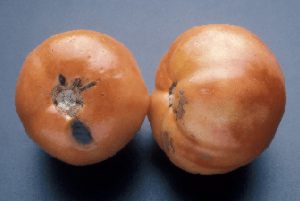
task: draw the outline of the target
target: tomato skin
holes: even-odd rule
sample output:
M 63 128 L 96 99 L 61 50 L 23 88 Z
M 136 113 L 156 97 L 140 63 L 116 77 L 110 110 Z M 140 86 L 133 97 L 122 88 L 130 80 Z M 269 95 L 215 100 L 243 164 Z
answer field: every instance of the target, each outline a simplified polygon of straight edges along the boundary
M 122 44 L 108 35 L 88 30 L 75 30 L 52 36 L 43 42 L 28 55 L 24 63 L 17 82 L 15 103 L 17 112 L 23 124 L 28 135 L 47 152 L 54 157 L 72 165 L 87 165 L 102 161 L 112 156 L 129 142 L 139 129 L 148 111 L 149 96 L 137 64 L 129 50 Z
M 155 88 L 152 94 L 149 117 L 155 140 L 173 163 L 187 172 L 198 174 L 217 174 L 226 173 L 249 163 L 257 157 L 263 150 L 267 148 L 275 134 L 277 128 L 283 115 L 285 107 L 285 83 L 283 74 L 275 57 L 267 46 L 256 36 L 244 28 L 232 25 L 216 24 L 195 27 L 188 30 L 179 36 L 162 59 L 157 70 Z

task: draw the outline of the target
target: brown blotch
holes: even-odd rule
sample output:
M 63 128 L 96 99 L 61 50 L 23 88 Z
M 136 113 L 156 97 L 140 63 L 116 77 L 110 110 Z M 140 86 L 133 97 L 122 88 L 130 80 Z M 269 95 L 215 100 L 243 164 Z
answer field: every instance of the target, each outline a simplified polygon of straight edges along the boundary
M 173 140 L 169 135 L 169 133 L 165 131 L 165 132 L 162 133 L 162 139 L 164 148 L 166 152 L 170 152 L 174 154 L 175 153 L 175 149 L 173 144 Z
M 176 115 L 176 120 L 181 119 L 184 115 L 185 111 L 184 109 L 184 105 L 187 104 L 187 101 L 183 90 L 180 90 L 179 92 L 178 99 L 178 103 L 175 105 L 173 105 L 173 110 Z

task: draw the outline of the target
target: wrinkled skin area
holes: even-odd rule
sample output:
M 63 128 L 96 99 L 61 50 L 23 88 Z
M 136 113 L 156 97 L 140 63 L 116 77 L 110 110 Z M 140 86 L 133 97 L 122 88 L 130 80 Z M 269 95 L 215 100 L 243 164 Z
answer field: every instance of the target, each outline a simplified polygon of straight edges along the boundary
M 67 163 L 75 165 L 87 165 L 102 161 L 112 156 L 129 142 L 139 129 L 148 111 L 149 99 L 148 93 L 137 64 L 132 55 L 125 46 L 109 36 L 97 32 L 85 30 L 75 30 L 52 36 L 37 47 L 28 55 L 24 63 L 17 82 L 16 95 L 16 110 L 23 124 L 28 135 L 47 152 L 51 155 Z
M 247 164 L 256 158 L 263 150 L 267 148 L 275 134 L 277 128 L 284 112 L 285 104 L 285 86 L 284 78 L 276 58 L 262 41 L 250 32 L 240 27 L 229 25 L 206 25 L 192 28 L 179 36 L 162 59 L 157 71 L 155 88 L 152 95 L 149 116 L 154 137 L 158 144 L 163 149 L 174 164 L 188 172 L 198 174 L 217 174 L 226 173 Z M 169 90 L 174 82 L 177 86 Z

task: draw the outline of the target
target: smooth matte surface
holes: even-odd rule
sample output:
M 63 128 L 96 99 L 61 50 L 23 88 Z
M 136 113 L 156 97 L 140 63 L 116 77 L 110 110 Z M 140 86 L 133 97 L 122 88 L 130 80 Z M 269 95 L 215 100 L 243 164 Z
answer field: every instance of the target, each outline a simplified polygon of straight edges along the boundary
M 96 200 L 148 201 L 169 200 L 200 200 L 296 201 L 300 199 L 300 121 L 298 117 L 300 113 L 300 56 L 300 22 L 300 2 L 295 0 L 284 1 L 268 0 L 243 1 L 237 0 L 221 1 L 217 0 L 199 1 L 161 1 L 117 0 L 109 1 L 41 1 L 37 0 L 19 1 L 0 0 L 0 7 L 0 118 L 0 200 L 40 200 L 44 201 Z M 250 165 L 226 175 L 208 177 L 188 174 L 174 167 L 159 149 L 152 139 L 149 123 L 146 119 L 139 133 L 129 145 L 114 157 L 100 164 L 82 168 L 66 165 L 48 156 L 27 137 L 15 111 L 14 100 L 16 80 L 24 58 L 39 43 L 53 34 L 73 29 L 91 29 L 109 34 L 125 44 L 135 55 L 150 92 L 153 88 L 156 67 L 172 41 L 181 33 L 192 26 L 211 23 L 226 23 L 244 26 L 259 36 L 274 52 L 281 64 L 286 77 L 287 99 L 286 111 L 275 138 L 269 149 Z

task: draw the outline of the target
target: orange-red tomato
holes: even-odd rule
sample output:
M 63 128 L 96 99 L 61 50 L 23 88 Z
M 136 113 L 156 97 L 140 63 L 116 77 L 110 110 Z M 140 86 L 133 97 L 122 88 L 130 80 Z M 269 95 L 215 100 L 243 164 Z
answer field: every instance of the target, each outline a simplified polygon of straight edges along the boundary
M 75 165 L 83 165 L 92 164 L 106 159 L 112 156 L 129 142 L 129 141 L 139 129 L 148 110 L 149 96 L 137 64 L 132 55 L 126 47 L 108 35 L 86 30 L 75 30 L 52 36 L 37 47 L 28 55 L 24 63 L 18 79 L 16 91 L 16 109 L 28 135 L 51 155 L 67 163 Z
M 177 38 L 163 58 L 157 70 L 155 89 L 152 94 L 149 118 L 152 126 L 154 138 L 170 159 L 175 165 L 191 173 L 210 174 L 217 174 L 229 172 L 252 161 L 269 145 L 275 133 L 284 112 L 285 104 L 285 81 L 278 62 L 267 46 L 256 36 L 245 29 L 237 26 L 227 25 L 207 25 L 193 28 L 185 32 Z

